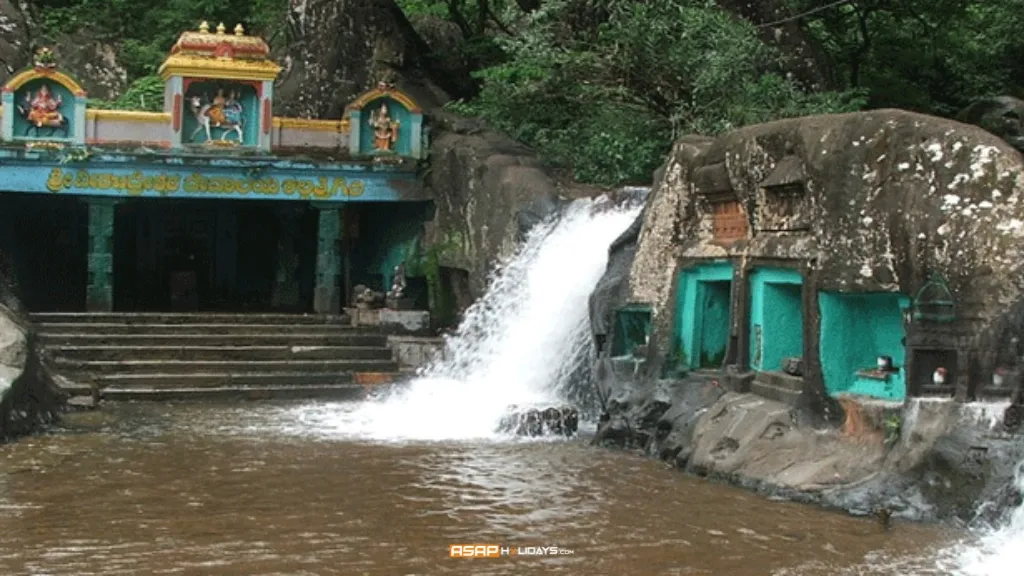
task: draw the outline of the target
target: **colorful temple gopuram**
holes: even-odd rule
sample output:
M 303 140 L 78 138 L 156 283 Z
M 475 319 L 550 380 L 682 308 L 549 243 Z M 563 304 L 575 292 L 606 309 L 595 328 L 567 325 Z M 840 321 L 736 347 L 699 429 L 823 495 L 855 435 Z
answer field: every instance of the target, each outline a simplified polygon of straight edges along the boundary
M 229 32 L 222 23 L 213 30 L 204 22 L 197 31 L 183 32 L 159 71 L 165 83 L 163 112 L 92 109 L 87 103 L 87 95 L 71 76 L 61 70 L 50 50 L 39 50 L 33 66 L 14 75 L 4 87 L 0 117 L 0 208 L 8 238 L 33 264 L 18 271 L 28 308 L 55 311 L 277 311 L 338 313 L 357 284 L 387 292 L 397 266 L 403 265 L 411 293 L 425 301 L 425 283 L 416 270 L 423 224 L 433 216 L 433 204 L 420 183 L 419 166 L 427 151 L 423 112 L 409 96 L 383 82 L 348 105 L 343 118 L 328 120 L 273 117 L 274 83 L 280 71 L 263 39 L 246 35 L 240 24 Z

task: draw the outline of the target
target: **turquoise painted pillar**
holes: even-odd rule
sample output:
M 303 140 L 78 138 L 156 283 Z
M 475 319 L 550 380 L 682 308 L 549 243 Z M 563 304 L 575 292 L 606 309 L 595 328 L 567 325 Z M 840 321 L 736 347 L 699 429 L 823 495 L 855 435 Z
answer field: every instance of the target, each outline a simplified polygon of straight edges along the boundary
M 261 150 L 269 152 L 272 146 L 273 115 L 272 112 L 273 90 L 273 81 L 263 81 L 261 85 L 262 98 L 260 102 L 259 117 L 259 130 L 256 145 Z
M 75 144 L 82 145 L 86 145 L 86 132 L 87 116 L 86 112 L 87 106 L 87 97 L 84 95 L 76 95 L 74 102 L 74 117 L 73 133 L 67 135 L 72 139 Z
M 420 114 L 413 114 L 411 124 L 411 146 L 410 153 L 413 158 L 424 158 L 423 153 L 423 116 Z
M 0 104 L 2 104 L 2 117 L 0 117 L 0 139 L 7 141 L 13 140 L 13 126 L 16 106 L 14 102 L 14 92 L 3 92 L 0 98 Z
M 339 284 L 340 268 L 339 240 L 341 235 L 341 213 L 339 205 L 313 205 L 319 210 L 318 241 L 316 265 L 316 281 L 314 295 L 314 312 L 321 314 L 339 314 L 341 307 L 341 293 Z
M 113 310 L 113 240 L 116 199 L 91 197 L 86 200 L 89 208 L 89 222 L 88 271 L 88 282 L 86 294 L 86 309 L 91 312 L 105 312 Z
M 353 155 L 357 155 L 361 153 L 362 123 L 362 114 L 361 110 L 351 110 L 349 113 L 350 126 L 349 139 L 349 153 Z
M 170 138 L 170 143 L 172 148 L 180 148 L 182 145 L 182 138 L 184 117 L 186 106 L 184 100 L 183 85 L 184 87 L 183 79 L 179 76 L 172 76 L 165 81 L 164 108 L 164 112 L 171 115 Z

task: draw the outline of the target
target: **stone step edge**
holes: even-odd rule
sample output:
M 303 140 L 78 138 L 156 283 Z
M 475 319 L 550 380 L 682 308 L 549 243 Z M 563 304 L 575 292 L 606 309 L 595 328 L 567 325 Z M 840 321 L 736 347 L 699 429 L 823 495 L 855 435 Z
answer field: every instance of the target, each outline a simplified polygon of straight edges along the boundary
M 129 360 L 80 360 L 63 358 L 58 356 L 54 360 L 54 364 L 64 367 L 71 367 L 81 369 L 86 369 L 90 367 L 103 367 L 107 368 L 120 367 L 169 366 L 179 367 L 188 366 L 204 367 L 219 366 L 238 366 L 243 367 L 254 366 L 307 366 L 314 365 L 326 368 L 332 366 L 350 366 L 355 367 L 384 365 L 389 366 L 397 363 L 392 359 L 299 359 L 277 360 Z
M 803 393 L 788 389 L 755 381 L 750 384 L 750 393 L 772 401 L 780 402 L 791 405 L 795 405 L 800 399 Z
M 802 393 L 804 382 L 802 377 L 794 376 L 778 371 L 756 371 L 754 381 L 764 385 L 780 388 Z
M 261 386 L 201 388 L 179 388 L 157 389 L 130 387 L 107 390 L 102 393 L 102 400 L 115 402 L 128 401 L 195 401 L 225 399 L 258 400 L 285 399 L 303 399 L 330 398 L 340 400 L 363 400 L 372 392 L 373 386 L 349 384 L 347 385 L 312 385 L 285 387 Z
M 340 352 L 355 351 L 369 351 L 390 350 L 390 346 L 384 345 L 377 346 L 355 345 L 316 345 L 300 346 L 282 344 L 278 345 L 194 345 L 184 346 L 154 345 L 150 346 L 144 345 L 127 346 L 111 345 L 75 345 L 59 346 L 60 351 L 81 351 L 90 352 L 113 351 L 137 351 L 141 350 L 154 351 L 184 351 L 225 352 L 261 351 L 266 352 L 290 351 L 294 353 L 335 350 Z M 298 347 L 301 351 L 294 351 Z
M 298 323 L 313 322 L 335 323 L 352 322 L 352 317 L 345 314 L 336 315 L 324 314 L 279 313 L 185 312 L 176 313 L 172 312 L 35 312 L 29 314 L 29 318 L 35 321 L 42 319 L 49 319 L 71 323 L 89 319 L 102 318 L 132 320 L 163 319 L 236 319 L 245 321 L 255 319 L 291 320 Z
M 37 330 L 41 332 L 52 332 L 56 329 L 67 330 L 97 332 L 101 332 L 107 329 L 124 329 L 141 330 L 145 329 L 187 330 L 232 329 L 256 331 L 263 329 L 267 330 L 287 328 L 299 330 L 309 330 L 313 333 L 318 333 L 330 330 L 336 330 L 349 332 L 370 331 L 374 327 L 354 326 L 347 324 L 307 324 L 303 323 L 285 324 L 223 323 L 118 323 L 111 322 L 93 323 L 61 323 L 41 322 L 36 324 Z

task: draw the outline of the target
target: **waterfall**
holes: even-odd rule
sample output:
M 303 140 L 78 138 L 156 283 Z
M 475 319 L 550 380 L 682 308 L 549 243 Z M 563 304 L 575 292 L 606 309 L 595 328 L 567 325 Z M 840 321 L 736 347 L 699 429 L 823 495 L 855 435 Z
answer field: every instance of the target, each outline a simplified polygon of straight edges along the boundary
M 413 382 L 387 395 L 352 406 L 335 408 L 329 417 L 323 412 L 304 418 L 323 433 L 372 440 L 474 440 L 500 438 L 496 428 L 511 406 L 552 404 L 563 401 L 563 392 L 582 362 L 588 361 L 591 344 L 588 317 L 588 297 L 605 271 L 609 245 L 631 224 L 641 209 L 635 200 L 618 206 L 606 199 L 574 201 L 557 217 L 535 226 L 515 254 L 494 273 L 485 294 L 467 310 L 460 325 L 446 340 L 443 358 L 424 368 Z
M 946 558 L 939 564 L 958 576 L 1001 576 L 1024 573 L 1024 503 L 1011 512 L 1008 519 L 1001 527 L 992 529 L 972 542 L 961 544 L 942 556 Z M 1020 462 L 1016 471 L 1016 484 L 1019 491 L 1024 494 L 1024 462 Z

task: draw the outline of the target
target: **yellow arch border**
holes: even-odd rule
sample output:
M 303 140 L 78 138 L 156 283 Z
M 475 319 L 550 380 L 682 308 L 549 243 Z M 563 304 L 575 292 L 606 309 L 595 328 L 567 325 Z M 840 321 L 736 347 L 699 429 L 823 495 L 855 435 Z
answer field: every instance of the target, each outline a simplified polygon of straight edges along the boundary
M 16 75 L 8 81 L 3 90 L 6 92 L 15 92 L 29 82 L 39 79 L 48 79 L 56 82 L 66 88 L 75 96 L 87 96 L 85 90 L 74 80 L 66 74 L 55 69 L 46 69 L 33 68 L 24 70 Z
M 372 101 L 382 97 L 388 97 L 393 99 L 403 105 L 410 112 L 416 114 L 422 114 L 422 109 L 407 95 L 400 91 L 393 89 L 384 89 L 376 88 L 364 93 L 346 107 L 349 110 L 360 110 Z

